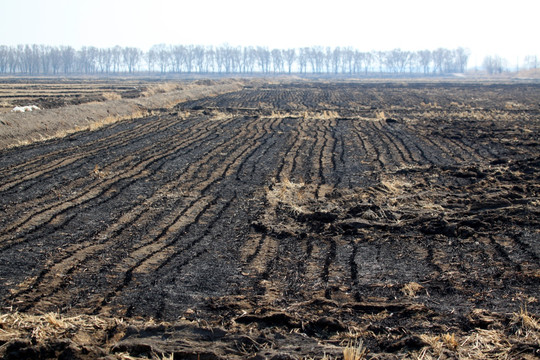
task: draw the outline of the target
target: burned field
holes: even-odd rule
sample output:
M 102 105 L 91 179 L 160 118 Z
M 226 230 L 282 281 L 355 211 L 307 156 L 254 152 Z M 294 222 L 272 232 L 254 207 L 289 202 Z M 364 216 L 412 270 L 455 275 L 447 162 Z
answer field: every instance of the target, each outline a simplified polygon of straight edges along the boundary
M 535 357 L 539 355 L 540 233 L 540 139 L 540 86 L 523 84 L 425 83 L 355 83 L 303 82 L 246 86 L 243 90 L 186 102 L 146 117 L 122 122 L 91 132 L 79 132 L 60 139 L 0 152 L 0 294 L 3 313 L 0 331 L 19 335 L 19 341 L 0 337 L 4 357 L 32 354 L 85 357 L 166 354 L 189 358 L 304 357 L 339 356 L 350 341 L 370 352 L 366 358 L 440 357 L 471 358 Z M 36 340 L 8 321 L 15 311 L 20 316 L 60 313 L 44 324 L 58 328 L 59 335 Z M 101 320 L 100 326 L 63 326 L 78 316 Z

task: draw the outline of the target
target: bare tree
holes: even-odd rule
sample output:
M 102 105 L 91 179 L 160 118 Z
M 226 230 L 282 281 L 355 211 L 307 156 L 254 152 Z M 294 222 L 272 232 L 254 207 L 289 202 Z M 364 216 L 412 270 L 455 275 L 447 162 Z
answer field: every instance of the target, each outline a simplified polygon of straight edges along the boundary
M 317 51 L 313 48 L 306 48 L 306 53 L 307 59 L 311 67 L 311 73 L 319 72 L 317 70 L 317 62 L 316 64 L 317 57 L 315 53 Z
M 453 51 L 452 51 L 448 49 L 444 49 L 443 54 L 444 54 L 443 59 L 443 72 L 446 73 L 450 73 L 457 72 L 457 64 Z
M 410 60 L 411 53 L 407 51 L 403 51 L 400 49 L 395 49 L 390 51 L 386 52 L 385 60 L 385 64 L 390 71 L 395 72 L 403 73 L 405 70 Z
M 336 47 L 332 52 L 331 61 L 332 66 L 332 70 L 334 74 L 338 74 L 340 67 L 342 63 L 342 55 L 340 47 Z
M 273 68 L 274 73 L 279 73 L 283 72 L 283 60 L 282 51 L 279 49 L 272 49 L 271 53 Z
M 209 47 L 205 52 L 205 71 L 203 72 L 214 72 L 215 70 L 215 51 L 213 47 Z
M 300 49 L 299 50 L 298 58 L 299 72 L 302 73 L 306 73 L 307 71 L 307 64 L 309 56 L 309 48 L 305 47 Z
M 50 53 L 52 49 L 52 47 L 44 45 L 40 45 L 39 48 L 41 64 L 42 73 L 44 74 L 48 74 L 50 72 L 51 68 L 51 58 Z
M 205 51 L 204 47 L 200 46 L 195 46 L 192 51 L 193 57 L 197 71 L 197 72 L 201 73 L 206 72 L 205 69 L 205 59 L 206 61 Z
M 15 48 L 11 47 L 9 50 L 7 57 L 7 66 L 9 69 L 9 73 L 14 73 L 18 71 L 19 69 L 19 65 L 20 59 L 18 55 L 19 47 Z
M 78 67 L 80 72 L 82 72 L 86 74 L 90 74 L 95 72 L 99 54 L 99 50 L 94 47 L 82 47 L 77 53 Z
M 40 61 L 40 53 L 39 46 L 34 44 L 33 46 L 26 45 L 23 50 L 19 53 L 21 57 L 21 63 L 23 67 L 23 72 L 30 74 L 35 74 L 39 73 Z
M 225 73 L 231 73 L 232 62 L 230 46 L 227 44 L 220 46 L 220 52 L 221 56 L 220 60 Z
M 63 68 L 65 74 L 68 74 L 72 72 L 75 58 L 75 49 L 70 46 L 64 46 L 60 48 L 62 60 Z
M 454 50 L 454 54 L 457 67 L 457 70 L 462 73 L 466 71 L 468 60 L 470 55 L 470 51 L 467 49 L 460 47 L 458 47 L 458 48 Z
M 20 59 L 20 63 L 22 68 L 22 72 L 27 73 L 31 73 L 32 67 L 31 69 L 32 64 L 31 57 L 31 51 L 29 45 L 27 45 L 18 50 L 18 54 Z
M 113 72 L 116 73 L 120 71 L 120 69 L 122 62 L 122 56 L 123 52 L 121 46 L 117 45 L 111 49 L 111 58 L 113 66 Z
M 486 56 L 483 61 L 483 67 L 487 72 L 489 74 L 499 74 L 503 72 L 504 66 L 504 60 L 500 57 L 497 55 L 493 55 L 495 56 Z
M 50 64 L 53 74 L 58 74 L 62 65 L 62 55 L 60 50 L 56 47 L 52 47 L 49 52 L 50 62 Z
M 444 61 L 446 56 L 446 52 L 447 50 L 442 48 L 438 48 L 432 52 L 433 70 L 434 73 L 443 73 L 443 69 Z
M 329 47 L 327 47 L 324 54 L 324 64 L 325 72 L 329 74 L 332 72 L 332 59 L 333 49 L 332 49 Z
M 256 50 L 257 57 L 257 61 L 259 65 L 260 70 L 264 73 L 268 73 L 269 72 L 270 60 L 270 51 L 265 47 L 257 47 Z
M 173 68 L 173 71 L 179 73 L 182 71 L 182 65 L 187 62 L 187 50 L 185 46 L 181 45 L 176 45 L 178 46 L 172 46 L 170 49 L 171 60 Z
M 88 63 L 87 52 L 87 48 L 83 46 L 80 50 L 76 51 L 76 59 L 75 57 L 76 63 L 76 72 L 81 73 L 88 73 L 88 67 L 89 67 Z
M 144 55 L 144 59 L 145 59 L 147 65 L 148 71 L 153 72 L 154 72 L 154 67 L 158 59 L 158 56 L 155 49 L 154 48 L 150 48 Z
M 108 48 L 109 49 L 99 49 L 99 68 L 102 73 L 110 74 L 111 70 L 113 64 L 112 53 L 112 49 Z
M 347 72 L 352 75 L 353 70 L 354 52 L 352 48 L 348 47 L 344 49 L 343 48 L 342 54 L 343 72 Z
M 430 70 L 430 66 L 432 59 L 432 55 L 430 50 L 422 50 L 417 52 L 419 63 L 422 67 L 423 71 L 424 74 L 428 74 Z
M 325 54 L 322 47 L 320 46 L 315 46 L 311 49 L 310 56 L 312 60 L 312 64 L 313 72 L 316 73 L 322 73 L 325 60 Z
M 194 46 L 192 45 L 185 47 L 185 64 L 186 70 L 189 74 L 190 73 L 193 71 L 194 57 Z
M 397 58 L 399 49 L 395 49 L 393 50 L 384 52 L 384 58 L 382 59 L 384 63 L 386 70 L 392 72 L 396 72 L 398 71 Z
M 150 50 L 155 52 L 156 56 L 156 61 L 159 67 L 161 73 L 165 73 L 166 72 L 170 62 L 171 55 L 169 51 L 169 50 L 165 44 L 160 44 L 152 46 Z
M 254 70 L 254 68 L 256 60 L 256 52 L 254 48 L 250 46 L 248 47 L 243 47 L 241 51 L 241 55 L 240 72 L 243 73 L 252 73 Z
M 529 55 L 524 58 L 525 66 L 528 69 L 536 69 L 539 67 L 539 63 L 538 56 L 536 55 Z
M 215 59 L 218 73 L 222 73 L 222 72 L 225 67 L 226 55 L 223 48 L 222 47 L 218 47 L 215 51 Z
M 8 46 L 2 45 L 0 45 L 0 73 L 6 73 L 8 69 L 9 51 L 9 50 Z
M 136 67 L 139 63 L 141 59 L 141 52 L 139 49 L 132 47 L 127 47 L 123 49 L 123 57 L 128 69 L 129 74 L 130 73 L 134 72 L 134 71 Z
M 363 53 L 359 51 L 355 51 L 353 56 L 354 60 L 354 73 L 357 74 L 362 72 L 363 65 L 364 61 L 364 53 Z
M 240 48 L 238 47 L 229 47 L 228 51 L 228 55 L 230 63 L 230 70 L 232 73 L 236 73 L 240 72 L 242 61 L 242 52 Z
M 409 52 L 408 64 L 409 68 L 409 73 L 411 74 L 419 72 L 418 70 L 420 65 L 419 64 L 419 57 L 417 52 Z
M 367 75 L 372 66 L 372 65 L 375 60 L 375 56 L 370 52 L 365 52 L 363 57 L 364 59 L 364 71 L 365 75 Z
M 288 73 L 290 74 L 292 70 L 292 66 L 294 62 L 296 59 L 296 53 L 295 49 L 288 49 L 283 51 L 283 56 L 285 61 L 287 65 Z

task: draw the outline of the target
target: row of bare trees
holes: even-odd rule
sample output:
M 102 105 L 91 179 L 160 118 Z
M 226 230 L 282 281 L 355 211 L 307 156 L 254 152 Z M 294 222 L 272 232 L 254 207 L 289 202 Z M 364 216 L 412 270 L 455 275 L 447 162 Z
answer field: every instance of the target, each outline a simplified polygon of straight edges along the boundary
M 211 73 L 234 74 L 260 73 L 269 74 L 298 73 L 367 75 L 375 73 L 390 74 L 439 74 L 466 72 L 470 52 L 465 48 L 449 49 L 441 48 L 434 50 L 411 51 L 397 50 L 364 52 L 348 47 L 322 47 L 318 46 L 293 49 L 271 49 L 264 47 L 236 47 L 225 45 L 215 47 L 175 45 L 172 46 L 161 44 L 144 51 L 134 47 L 123 47 L 117 46 L 109 48 L 83 47 L 77 50 L 70 46 L 23 45 L 13 46 L 0 46 L 0 74 L 62 75 L 77 74 L 110 74 L 144 72 L 159 73 Z
M 489 55 L 484 58 L 482 65 L 483 69 L 489 74 L 499 74 L 505 71 L 509 66 L 508 61 L 505 59 L 497 55 Z M 538 56 L 534 55 L 530 55 L 525 57 L 522 65 L 522 69 L 530 70 L 531 69 L 536 69 L 540 68 L 540 60 Z M 517 67 L 519 70 L 519 65 Z
M 63 46 L 57 47 L 42 45 L 20 45 L 13 47 L 2 45 L 0 49 L 0 73 L 7 74 L 14 74 L 19 73 L 35 75 L 42 74 L 86 74 L 132 72 L 139 70 L 142 57 L 142 52 L 137 48 L 117 46 L 113 48 L 101 49 L 94 47 L 83 47 L 77 50 L 70 46 Z

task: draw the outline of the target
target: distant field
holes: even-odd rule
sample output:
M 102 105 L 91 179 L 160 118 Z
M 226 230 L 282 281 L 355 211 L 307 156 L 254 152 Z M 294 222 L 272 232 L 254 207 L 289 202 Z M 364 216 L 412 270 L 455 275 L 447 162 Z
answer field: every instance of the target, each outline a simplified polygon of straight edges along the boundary
M 95 79 L 29 78 L 2 78 L 0 82 L 0 148 L 13 147 L 65 136 L 74 132 L 85 130 L 93 130 L 118 121 L 148 115 L 157 110 L 168 109 L 183 101 L 239 90 L 247 83 L 229 79 L 215 80 L 177 81 L 163 82 L 152 80 Z M 11 112 L 16 107 L 38 107 L 38 110 L 30 112 Z
M 540 85 L 493 83 L 279 81 L 247 83 L 240 89 L 179 102 L 171 108 L 155 108 L 151 114 L 36 144 L 0 151 L 0 302 L 4 313 L 0 317 L 0 354 L 5 358 L 45 353 L 57 356 L 140 358 L 166 354 L 179 358 L 342 358 L 344 349 L 370 352 L 357 358 L 391 359 L 466 358 L 474 359 L 535 358 L 540 354 L 540 324 Z M 71 94 L 84 98 L 135 96 L 149 86 L 128 81 L 115 83 L 33 84 L 25 91 L 20 84 L 0 84 L 0 99 L 43 99 L 42 107 L 73 100 Z
M 43 109 L 53 108 L 68 105 L 123 98 L 136 98 L 144 95 L 144 92 L 156 85 L 148 82 L 133 80 L 94 80 L 71 79 L 59 80 L 55 78 L 34 79 L 18 78 L 12 78 L 0 80 L 0 112 L 6 112 L 11 110 L 15 106 L 36 105 Z

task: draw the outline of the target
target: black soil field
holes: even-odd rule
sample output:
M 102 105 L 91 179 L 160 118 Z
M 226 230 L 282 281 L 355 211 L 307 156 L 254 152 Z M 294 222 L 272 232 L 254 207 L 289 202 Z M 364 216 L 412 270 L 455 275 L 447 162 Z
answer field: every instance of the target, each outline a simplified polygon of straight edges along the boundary
M 91 132 L 80 132 L 61 139 L 0 151 L 0 324 L 0 355 L 6 358 L 131 358 L 136 357 L 212 359 L 227 358 L 348 358 L 344 352 L 356 350 L 358 359 L 439 358 L 535 358 L 540 356 L 540 138 L 540 84 L 288 82 L 249 87 L 244 90 L 188 102 L 147 117 L 122 122 Z

